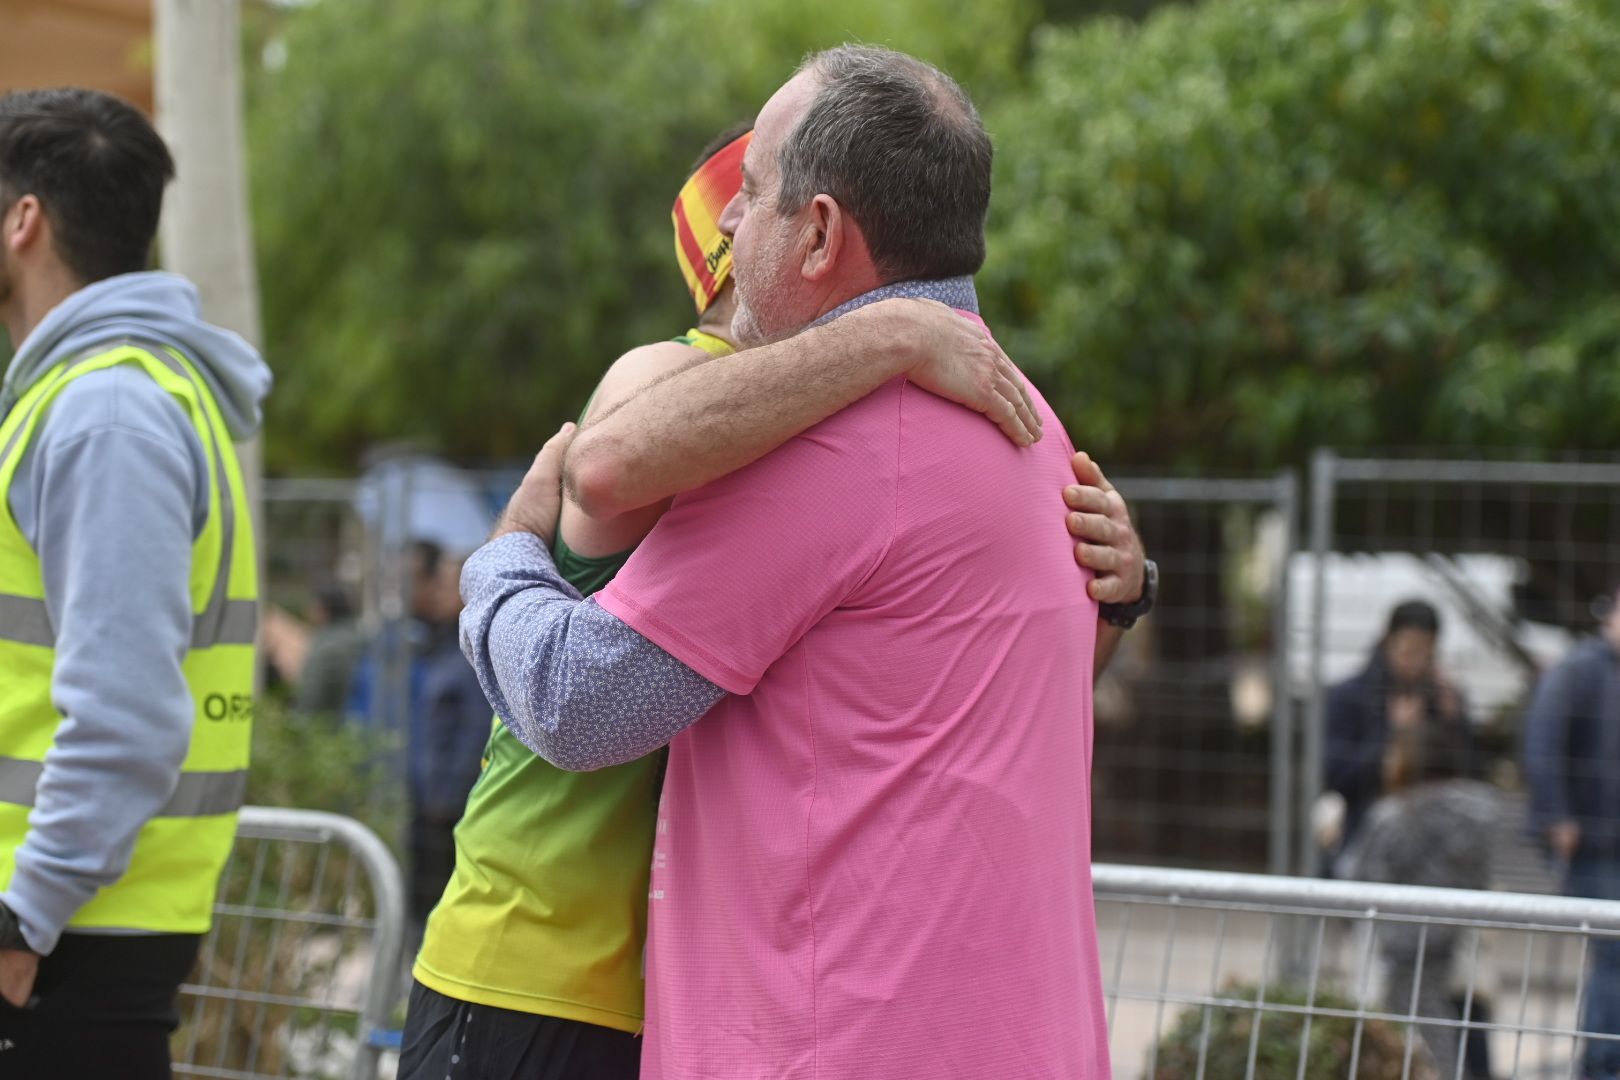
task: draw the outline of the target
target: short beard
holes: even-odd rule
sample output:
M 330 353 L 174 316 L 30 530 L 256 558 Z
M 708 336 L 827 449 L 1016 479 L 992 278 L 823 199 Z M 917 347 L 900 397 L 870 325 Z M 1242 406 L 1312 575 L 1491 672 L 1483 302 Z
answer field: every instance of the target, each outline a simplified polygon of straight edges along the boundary
M 749 305 L 739 299 L 732 321 L 732 334 L 735 342 L 739 348 L 752 348 L 771 343 L 776 338 L 767 332 Z
M 731 328 L 739 348 L 757 347 L 790 337 L 803 329 L 803 322 L 794 322 L 791 316 L 783 319 L 789 308 L 782 300 L 792 294 L 792 282 L 785 280 L 792 246 L 787 237 L 779 234 L 759 252 L 755 262 L 758 274 L 743 275 L 734 264 L 733 272 L 736 290 L 736 307 Z

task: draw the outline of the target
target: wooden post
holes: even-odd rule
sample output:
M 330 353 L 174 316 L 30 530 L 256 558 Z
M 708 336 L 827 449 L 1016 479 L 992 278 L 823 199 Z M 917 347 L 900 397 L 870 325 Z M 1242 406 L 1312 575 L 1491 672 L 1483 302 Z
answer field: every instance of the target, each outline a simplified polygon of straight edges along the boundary
M 163 265 L 197 284 L 204 313 L 211 322 L 237 332 L 257 347 L 263 343 L 245 164 L 239 0 L 154 0 L 157 123 L 176 162 L 176 180 L 168 192 L 159 235 Z M 258 437 L 239 448 L 263 568 L 262 459 Z

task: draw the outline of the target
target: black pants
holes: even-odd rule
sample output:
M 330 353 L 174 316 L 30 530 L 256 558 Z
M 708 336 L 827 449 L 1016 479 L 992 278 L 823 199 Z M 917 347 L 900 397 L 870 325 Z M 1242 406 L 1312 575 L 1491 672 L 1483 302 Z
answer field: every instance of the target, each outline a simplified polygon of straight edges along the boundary
M 169 1040 L 178 1023 L 177 991 L 196 960 L 201 940 L 199 935 L 108 935 L 66 933 L 50 956 L 41 960 L 31 1008 L 18 1010 L 0 999 L 0 1076 L 8 1080 L 81 1080 L 105 1077 L 126 1080 L 169 1080 L 171 1073 Z
M 639 1080 L 640 1040 L 628 1033 L 595 1025 L 462 1002 L 415 983 L 410 999 L 397 1080 Z

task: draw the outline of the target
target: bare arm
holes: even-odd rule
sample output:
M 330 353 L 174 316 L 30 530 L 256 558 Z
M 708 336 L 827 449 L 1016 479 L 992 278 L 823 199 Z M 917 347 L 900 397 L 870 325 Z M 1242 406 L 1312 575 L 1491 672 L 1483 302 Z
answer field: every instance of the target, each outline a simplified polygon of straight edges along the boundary
M 624 354 L 605 373 L 592 398 L 583 422 L 586 427 L 612 413 L 642 390 L 708 359 L 709 354 L 700 349 L 670 341 L 636 348 Z M 667 505 L 666 500 L 610 517 L 596 518 L 588 515 L 570 498 L 563 503 L 560 519 L 561 537 L 574 552 L 587 557 L 612 555 L 635 546 L 652 528 Z
M 878 302 L 795 337 L 700 364 L 655 382 L 579 432 L 565 464 L 565 488 L 585 514 L 601 519 L 650 505 L 723 476 L 751 462 L 897 376 L 906 375 L 923 388 L 987 415 L 1016 443 L 1026 446 L 1040 437 L 1040 425 L 1019 373 L 981 327 L 930 301 L 905 299 Z

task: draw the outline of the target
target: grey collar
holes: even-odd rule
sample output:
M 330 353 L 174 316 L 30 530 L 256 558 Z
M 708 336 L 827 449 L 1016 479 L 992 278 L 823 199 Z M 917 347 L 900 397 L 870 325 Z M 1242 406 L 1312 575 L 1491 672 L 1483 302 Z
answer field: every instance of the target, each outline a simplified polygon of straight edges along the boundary
M 815 320 L 812 326 L 819 326 L 857 309 L 879 301 L 894 298 L 917 298 L 934 300 L 953 308 L 979 314 L 979 308 L 972 276 L 965 275 L 946 279 L 914 280 L 884 285 L 847 301 Z

